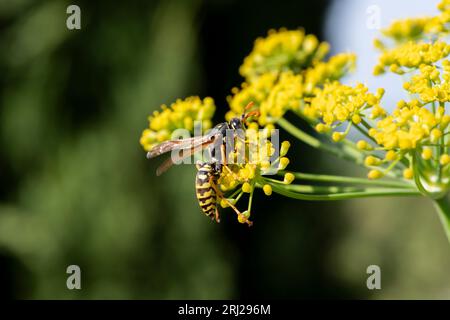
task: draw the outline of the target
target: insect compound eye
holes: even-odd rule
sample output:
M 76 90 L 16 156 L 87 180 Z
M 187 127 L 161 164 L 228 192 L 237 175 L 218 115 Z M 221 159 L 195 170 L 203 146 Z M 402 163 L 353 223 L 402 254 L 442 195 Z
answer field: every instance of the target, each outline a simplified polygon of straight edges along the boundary
M 235 118 L 233 118 L 230 122 L 230 127 L 231 125 L 232 129 L 240 129 L 241 127 L 241 123 L 239 119 Z

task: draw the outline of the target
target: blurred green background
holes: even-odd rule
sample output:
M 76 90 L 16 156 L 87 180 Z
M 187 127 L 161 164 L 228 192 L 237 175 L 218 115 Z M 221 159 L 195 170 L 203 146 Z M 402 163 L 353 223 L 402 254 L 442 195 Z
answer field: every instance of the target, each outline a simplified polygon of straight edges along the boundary
M 180 166 L 157 178 L 154 173 L 159 161 L 147 161 L 138 141 L 141 131 L 147 126 L 147 116 L 161 104 L 194 94 L 214 96 L 218 107 L 215 122 L 222 121 L 226 108 L 226 97 L 232 87 L 241 83 L 237 68 L 251 49 L 254 39 L 272 28 L 301 26 L 323 39 L 322 24 L 329 1 L 292 1 L 184 0 L 111 2 L 106 0 L 69 2 L 63 1 L 1 0 L 0 8 L 0 296 L 4 298 L 49 299 L 212 299 L 243 298 L 368 298 L 373 299 L 450 298 L 450 249 L 431 203 L 421 199 L 376 199 L 326 203 L 311 203 L 258 195 L 254 209 L 254 225 L 251 229 L 236 222 L 233 212 L 223 211 L 221 224 L 215 225 L 200 213 L 194 191 L 194 168 Z M 290 152 L 291 168 L 307 172 L 354 173 L 354 168 L 295 143 Z M 369 291 L 366 286 L 366 267 L 373 264 L 380 265 L 382 273 L 382 290 Z M 66 8 L 70 3 L 81 6 L 82 30 L 66 29 Z M 68 290 L 66 268 L 72 264 L 80 265 L 82 273 L 82 290 Z

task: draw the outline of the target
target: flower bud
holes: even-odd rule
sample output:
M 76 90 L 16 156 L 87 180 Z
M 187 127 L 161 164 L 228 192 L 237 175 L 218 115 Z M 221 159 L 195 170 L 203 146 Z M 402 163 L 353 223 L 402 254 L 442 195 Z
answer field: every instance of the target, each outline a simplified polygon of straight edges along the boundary
M 290 184 L 294 181 L 295 177 L 293 174 L 288 172 L 284 176 L 284 183 L 286 184 Z
M 286 155 L 290 147 L 290 142 L 288 141 L 283 141 L 281 145 L 280 152 L 280 156 L 282 156 L 282 157 Z
M 371 170 L 368 174 L 368 178 L 371 179 L 378 179 L 382 177 L 383 175 L 381 171 L 377 170 Z
M 267 184 L 263 186 L 263 190 L 265 194 L 265 195 L 270 196 L 272 193 L 272 187 L 268 184 Z

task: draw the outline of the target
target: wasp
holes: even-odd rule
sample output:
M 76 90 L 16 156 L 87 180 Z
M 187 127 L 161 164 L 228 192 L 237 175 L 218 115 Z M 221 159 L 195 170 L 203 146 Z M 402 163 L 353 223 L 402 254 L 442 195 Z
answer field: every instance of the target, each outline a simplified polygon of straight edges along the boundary
M 156 172 L 157 177 L 166 171 L 175 163 L 193 155 L 195 153 L 206 149 L 209 150 L 212 162 L 224 163 L 226 167 L 226 158 L 225 154 L 226 140 L 223 139 L 229 131 L 233 133 L 233 139 L 238 138 L 245 141 L 245 134 L 242 132 L 249 117 L 259 115 L 259 111 L 252 111 L 248 113 L 244 113 L 240 118 L 235 117 L 228 122 L 224 122 L 217 125 L 205 135 L 182 139 L 171 140 L 163 142 L 153 147 L 147 154 L 147 158 L 151 159 L 163 154 L 176 150 L 182 151 L 182 152 L 169 158 L 159 166 Z M 251 102 L 246 106 L 245 110 L 248 110 L 254 104 Z M 220 148 L 220 155 L 216 155 L 216 150 Z
M 201 163 L 197 163 L 197 171 L 195 184 L 196 188 L 196 195 L 201 209 L 205 215 L 211 218 L 216 220 L 216 223 L 220 221 L 218 212 L 217 201 L 218 195 L 218 191 L 216 187 L 218 179 L 221 173 L 221 165 L 217 163 L 199 162 Z
M 204 135 L 191 138 L 172 140 L 163 142 L 153 147 L 147 154 L 147 158 L 151 159 L 174 150 L 180 150 L 181 154 L 174 155 L 162 163 L 158 168 L 156 172 L 158 176 L 165 172 L 175 163 L 193 155 L 195 153 L 207 149 L 210 154 L 210 160 L 206 162 L 201 162 L 197 163 L 196 186 L 196 193 L 199 204 L 204 214 L 220 222 L 217 206 L 217 198 L 224 199 L 228 204 L 237 214 L 241 214 L 238 209 L 231 204 L 223 195 L 217 187 L 217 182 L 223 168 L 230 170 L 227 165 L 225 150 L 226 146 L 226 142 L 224 139 L 228 131 L 233 133 L 233 139 L 237 138 L 245 140 L 245 134 L 242 134 L 248 119 L 252 116 L 258 116 L 260 111 L 251 111 L 239 117 L 232 118 L 229 122 L 224 122 L 217 125 L 208 133 Z M 250 109 L 253 103 L 249 103 L 245 109 L 246 110 Z M 217 149 L 220 149 L 220 155 L 215 154 Z
M 238 215 L 242 214 L 232 203 L 228 201 L 217 187 L 217 181 L 220 176 L 223 165 L 216 162 L 211 163 L 209 162 L 198 162 L 195 186 L 196 184 L 196 194 L 200 207 L 205 215 L 218 222 L 220 222 L 219 213 L 217 204 L 219 199 L 224 199 L 227 203 Z M 246 223 L 251 227 L 252 222 L 246 219 Z

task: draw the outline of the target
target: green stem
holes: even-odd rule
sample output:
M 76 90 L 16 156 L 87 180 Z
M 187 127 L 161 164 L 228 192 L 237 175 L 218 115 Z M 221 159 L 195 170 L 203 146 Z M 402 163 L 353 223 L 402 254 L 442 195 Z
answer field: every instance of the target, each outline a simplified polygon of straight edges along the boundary
M 381 186 L 382 187 L 414 188 L 414 186 L 405 182 L 398 181 L 376 180 L 371 180 L 364 178 L 359 178 L 343 176 L 326 175 L 310 174 L 303 173 L 297 172 L 291 172 L 295 177 L 296 179 L 312 181 L 330 182 L 337 183 L 343 183 L 363 185 Z M 284 175 L 286 172 L 282 171 L 277 174 Z
M 303 191 L 305 186 L 297 185 L 282 185 L 278 183 L 271 183 L 272 190 L 276 193 L 292 198 L 301 200 L 318 201 L 329 201 L 360 198 L 388 196 L 419 196 L 422 194 L 415 190 L 392 188 L 394 189 L 384 188 L 371 188 L 361 189 L 360 191 L 336 193 L 322 194 L 307 194 L 300 192 Z
M 375 139 L 369 135 L 367 131 L 366 131 L 358 125 L 355 125 L 356 129 L 367 138 L 371 141 L 375 143 L 376 144 L 377 144 Z
M 333 145 L 325 143 L 301 130 L 283 118 L 279 118 L 277 122 L 278 125 L 292 135 L 312 147 L 324 150 L 340 158 L 352 161 L 358 164 L 363 165 L 363 157 L 362 153 L 356 150 L 350 148 L 346 145 Z
M 450 206 L 448 197 L 443 197 L 443 198 L 436 200 L 434 200 L 434 204 L 438 213 L 440 219 L 444 229 L 446 235 L 449 242 L 450 242 Z

